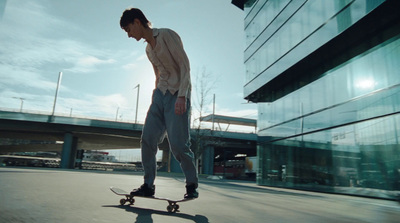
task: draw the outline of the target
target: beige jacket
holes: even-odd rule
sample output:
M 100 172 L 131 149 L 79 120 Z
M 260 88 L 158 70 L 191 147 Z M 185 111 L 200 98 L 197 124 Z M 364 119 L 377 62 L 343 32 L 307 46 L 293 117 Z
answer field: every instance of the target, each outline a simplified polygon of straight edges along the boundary
M 157 41 L 154 50 L 150 44 L 147 44 L 146 53 L 153 66 L 156 77 L 156 87 L 162 91 L 164 95 L 167 90 L 172 94 L 178 93 L 178 97 L 183 97 L 190 98 L 191 91 L 190 68 L 189 60 L 184 50 L 182 42 L 178 34 L 170 29 L 157 29 L 153 28 L 153 35 Z

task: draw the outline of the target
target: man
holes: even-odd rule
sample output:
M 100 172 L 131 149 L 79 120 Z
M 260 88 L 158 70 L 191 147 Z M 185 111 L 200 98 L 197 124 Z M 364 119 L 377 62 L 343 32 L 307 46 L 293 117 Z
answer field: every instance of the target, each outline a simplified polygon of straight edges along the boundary
M 127 32 L 129 38 L 134 38 L 138 41 L 144 38 L 147 43 L 146 53 L 153 66 L 156 78 L 155 88 L 153 92 L 152 102 L 148 111 L 143 130 L 141 141 L 142 157 L 142 161 L 144 169 L 144 183 L 139 189 L 135 189 L 130 193 L 134 196 L 153 196 L 155 192 L 155 188 L 154 183 L 156 175 L 156 155 L 159 144 L 167 133 L 170 148 L 177 161 L 181 164 L 181 167 L 186 178 L 186 193 L 183 198 L 190 199 L 198 197 L 198 178 L 196 169 L 194 163 L 194 157 L 193 153 L 190 149 L 190 118 L 189 114 L 190 106 L 191 87 L 190 74 L 190 64 L 179 35 L 170 29 L 161 29 L 151 28 L 151 24 L 140 9 L 132 8 L 124 11 L 120 21 L 121 28 Z

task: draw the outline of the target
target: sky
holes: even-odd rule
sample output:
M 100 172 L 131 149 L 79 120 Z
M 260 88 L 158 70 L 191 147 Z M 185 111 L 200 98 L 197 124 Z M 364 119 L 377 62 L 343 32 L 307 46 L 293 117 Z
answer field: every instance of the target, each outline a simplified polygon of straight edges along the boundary
M 145 0 L 79 0 L 0 0 L 0 109 L 20 111 L 21 105 L 23 111 L 36 111 L 40 113 L 52 113 L 59 72 L 63 72 L 55 110 L 56 115 L 81 116 L 130 122 L 135 120 L 138 89 L 134 88 L 140 83 L 139 102 L 137 118 L 139 123 L 143 123 L 150 103 L 152 91 L 155 85 L 154 71 L 145 53 L 146 43 L 142 40 L 138 42 L 128 36 L 119 26 L 119 21 L 123 11 L 127 8 L 133 7 L 140 8 L 152 23 L 154 28 L 171 28 L 180 35 L 190 61 L 193 90 L 192 95 L 192 104 L 196 105 L 198 82 L 196 77 L 204 71 L 209 75 L 205 83 L 212 83 L 212 88 L 207 97 L 207 104 L 204 111 L 205 115 L 213 113 L 212 95 L 215 94 L 215 114 L 249 118 L 257 118 L 257 108 L 255 104 L 249 104 L 243 98 L 243 90 L 245 75 L 245 68 L 243 63 L 244 39 L 243 21 L 244 12 L 232 4 L 230 0 Z M 196 109 L 193 107 L 193 117 L 196 118 Z

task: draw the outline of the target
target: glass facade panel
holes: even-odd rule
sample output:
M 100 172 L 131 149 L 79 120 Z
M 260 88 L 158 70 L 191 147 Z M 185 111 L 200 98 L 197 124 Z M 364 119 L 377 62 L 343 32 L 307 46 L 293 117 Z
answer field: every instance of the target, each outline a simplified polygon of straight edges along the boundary
M 387 41 L 357 57 L 321 75 L 321 78 L 272 103 L 260 103 L 258 123 L 260 142 L 258 150 L 260 158 L 260 172 L 258 176 L 258 183 L 264 185 L 270 185 L 355 194 L 371 193 L 373 197 L 396 198 L 400 191 L 400 47 L 400 35 Z
M 259 167 L 257 182 L 261 185 L 277 186 L 364 195 L 394 199 L 400 197 L 400 37 L 399 26 L 394 24 L 398 19 L 397 15 L 384 13 L 399 6 L 394 1 L 374 0 L 336 0 L 332 1 L 306 0 L 245 0 L 245 18 L 246 46 L 244 57 L 246 67 L 244 93 L 246 98 L 254 102 L 258 102 L 258 118 L 257 122 L 259 141 L 258 149 Z
M 276 17 L 284 8 L 289 2 L 289 0 L 259 0 L 253 7 L 248 15 L 245 19 L 246 42 L 246 46 L 248 46 L 260 35 L 262 31 L 266 29 L 267 27 Z
M 325 128 L 326 126 L 337 125 L 360 119 L 370 118 L 366 115 L 374 116 L 394 111 L 388 109 L 389 106 L 379 105 L 384 100 L 379 100 L 384 97 L 386 102 L 391 98 L 389 102 L 391 106 L 398 110 L 399 106 L 397 97 L 399 89 L 396 85 L 400 83 L 400 64 L 398 58 L 400 58 L 400 41 L 398 38 L 387 43 L 383 44 L 336 69 L 323 74 L 324 77 L 273 103 L 263 104 L 259 103 L 260 111 L 264 111 L 262 117 L 269 122 L 260 122 L 258 126 L 262 133 L 274 136 L 274 130 L 273 126 L 290 125 L 290 119 L 315 119 L 315 113 L 322 114 L 327 110 L 336 115 L 332 122 L 320 127 Z M 313 125 L 305 122 L 306 125 L 311 126 Z M 387 111 L 382 111 L 382 109 L 387 109 Z M 279 115 L 275 114 L 277 111 Z
M 286 17 L 284 21 L 275 21 L 272 25 L 270 21 L 282 19 L 279 16 L 284 9 L 290 11 L 290 8 L 286 8 L 288 1 L 277 1 L 267 1 L 265 4 L 254 17 L 250 23 L 246 28 L 246 39 L 247 45 L 255 44 L 254 41 L 262 32 L 266 32 L 267 25 L 272 31 L 270 36 L 264 37 L 269 41 L 264 41 L 260 47 L 256 50 L 250 49 L 251 56 L 247 58 L 245 52 L 246 76 L 246 82 L 250 81 L 270 66 L 281 57 L 287 53 L 321 26 L 334 17 L 336 14 L 353 1 L 349 0 L 335 1 L 305 1 L 298 9 L 294 10 L 292 15 Z M 256 5 L 257 7 L 261 5 L 259 1 Z M 245 18 L 249 20 L 250 18 Z

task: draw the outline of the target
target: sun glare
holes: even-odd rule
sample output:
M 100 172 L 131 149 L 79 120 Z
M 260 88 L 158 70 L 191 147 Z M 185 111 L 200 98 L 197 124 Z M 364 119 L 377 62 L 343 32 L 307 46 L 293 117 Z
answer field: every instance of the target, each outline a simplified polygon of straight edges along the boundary
M 375 81 L 372 79 L 365 79 L 367 80 L 362 80 L 357 83 L 356 86 L 356 87 L 366 89 L 371 88 L 375 86 Z

